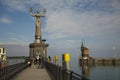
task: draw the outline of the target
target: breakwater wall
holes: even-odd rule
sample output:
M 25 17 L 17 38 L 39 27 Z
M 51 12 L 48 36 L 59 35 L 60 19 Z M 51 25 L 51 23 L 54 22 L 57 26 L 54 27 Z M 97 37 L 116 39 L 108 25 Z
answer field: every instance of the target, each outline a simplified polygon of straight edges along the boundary
M 84 59 L 80 58 L 79 60 L 80 64 L 86 64 L 99 65 L 120 65 L 120 58 L 96 58 L 88 59 Z

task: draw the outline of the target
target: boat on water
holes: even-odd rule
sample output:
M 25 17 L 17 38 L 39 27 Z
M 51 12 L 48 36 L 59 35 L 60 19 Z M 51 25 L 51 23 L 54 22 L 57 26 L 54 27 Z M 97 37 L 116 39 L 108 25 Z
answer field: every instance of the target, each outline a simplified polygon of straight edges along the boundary
M 6 67 L 7 66 L 7 62 L 6 49 L 5 48 L 0 48 L 0 67 Z

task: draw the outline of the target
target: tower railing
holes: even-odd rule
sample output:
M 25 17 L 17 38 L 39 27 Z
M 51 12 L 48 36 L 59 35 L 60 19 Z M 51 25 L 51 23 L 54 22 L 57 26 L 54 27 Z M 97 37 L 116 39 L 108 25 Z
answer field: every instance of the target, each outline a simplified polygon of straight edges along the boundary
M 67 70 L 62 67 L 49 62 L 45 62 L 46 68 L 50 75 L 52 79 L 53 80 L 89 80 L 89 79 L 74 72 L 70 70 Z

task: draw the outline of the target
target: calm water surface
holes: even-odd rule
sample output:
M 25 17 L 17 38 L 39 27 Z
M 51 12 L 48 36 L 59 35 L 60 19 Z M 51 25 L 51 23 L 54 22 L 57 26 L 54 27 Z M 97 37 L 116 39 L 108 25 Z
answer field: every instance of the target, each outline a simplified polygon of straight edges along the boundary
M 24 62 L 26 60 L 24 59 L 8 59 L 8 65 L 12 65 L 17 63 Z
M 78 59 L 77 62 L 75 58 L 74 60 L 71 61 L 71 67 L 73 71 L 81 75 L 83 75 L 87 77 L 91 80 L 120 80 L 120 65 L 118 66 L 101 66 L 103 65 L 99 66 L 94 66 L 90 65 L 92 66 L 84 65 L 82 66 L 80 65 Z

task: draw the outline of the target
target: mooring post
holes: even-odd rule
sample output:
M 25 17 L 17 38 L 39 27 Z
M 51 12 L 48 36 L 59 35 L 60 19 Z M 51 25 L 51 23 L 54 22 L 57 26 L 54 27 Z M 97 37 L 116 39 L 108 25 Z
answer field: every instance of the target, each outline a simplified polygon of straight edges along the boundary
M 63 61 L 64 59 L 63 63 L 64 61 L 64 66 L 63 67 L 68 70 L 70 70 L 70 54 L 68 53 L 66 53 L 62 56 L 64 56 L 63 59 L 64 57 Z
M 57 65 L 58 65 L 58 56 L 56 54 L 54 57 L 54 64 Z
M 63 80 L 70 80 L 70 75 L 71 75 L 70 71 L 67 70 L 71 70 L 70 67 L 70 54 L 68 53 L 66 53 L 62 55 L 62 61 L 63 59 L 62 63 L 62 67 L 66 70 L 64 71 L 63 72 L 64 76 L 63 74 Z

